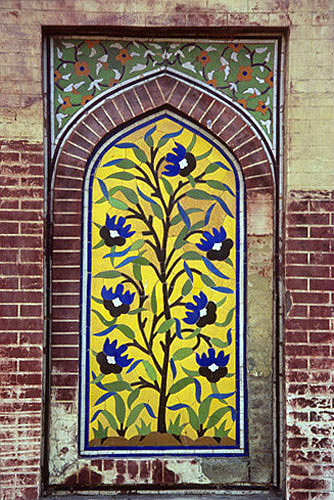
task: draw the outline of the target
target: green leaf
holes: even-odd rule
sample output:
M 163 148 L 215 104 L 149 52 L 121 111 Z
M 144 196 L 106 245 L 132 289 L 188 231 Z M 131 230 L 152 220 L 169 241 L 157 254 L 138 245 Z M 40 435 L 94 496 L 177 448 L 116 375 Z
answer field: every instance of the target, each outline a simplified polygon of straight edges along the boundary
M 161 220 L 165 219 L 164 218 L 163 212 L 159 204 L 151 203 L 151 207 L 154 214 Z
M 221 339 L 217 338 L 211 338 L 211 342 L 215 347 L 222 348 L 222 349 L 227 347 L 229 345 L 228 342 L 223 342 Z
M 188 375 L 190 377 L 195 377 L 199 375 L 199 372 L 194 370 L 190 370 L 183 367 L 182 368 L 182 369 L 186 375 Z
M 117 325 L 117 328 L 122 331 L 123 334 L 128 338 L 132 340 L 135 338 L 135 334 L 132 329 L 128 326 L 124 324 L 121 324 Z
M 216 285 L 212 279 L 208 276 L 203 274 L 201 275 L 201 279 L 203 283 L 203 284 L 210 288 L 216 286 Z
M 208 200 L 212 199 L 211 195 L 204 191 L 199 189 L 191 189 L 193 190 L 189 190 L 186 194 L 191 198 L 201 200 Z
M 92 300 L 93 300 L 98 303 L 101 304 L 105 303 L 104 302 L 103 300 L 93 296 L 91 296 Z
M 195 337 L 196 336 L 200 333 L 201 329 L 200 327 L 197 327 L 189 336 L 185 337 L 185 340 L 188 340 Z
M 132 391 L 131 385 L 127 382 L 123 381 L 115 381 L 115 382 L 104 384 L 104 387 L 110 392 L 121 392 L 125 390 Z
M 201 256 L 196 252 L 192 251 L 186 251 L 182 256 L 183 259 L 186 260 L 201 260 Z
M 231 259 L 232 258 L 226 258 L 224 262 L 231 266 L 232 267 L 233 267 L 233 263 Z
M 108 321 L 110 320 L 106 320 L 100 312 L 96 310 L 92 309 L 92 313 L 93 311 L 96 315 L 105 326 L 110 326 L 114 324 L 114 320 Z
M 189 294 L 193 287 L 193 284 L 189 278 L 184 284 L 181 292 L 182 296 L 185 296 Z
M 105 417 L 110 425 L 114 430 L 117 430 L 118 426 L 116 421 L 114 417 L 110 412 L 106 410 L 102 410 L 102 412 L 101 412 Z
M 206 225 L 205 220 L 200 220 L 202 221 L 199 221 L 192 226 L 190 230 L 193 231 L 194 231 L 203 227 Z
M 146 154 L 143 150 L 138 147 L 134 148 L 133 147 L 133 151 L 136 157 L 140 162 L 145 163 L 148 161 L 147 158 Z
M 173 384 L 170 388 L 169 393 L 171 394 L 175 394 L 179 392 L 189 385 L 193 383 L 193 378 L 191 377 L 186 377 L 184 378 L 179 380 Z M 173 355 L 173 359 L 175 359 L 174 357 Z
M 150 263 L 147 259 L 143 257 L 138 257 L 140 258 L 136 259 L 136 263 L 139 265 L 143 265 L 146 266 L 150 265 Z
M 118 163 L 118 166 L 121 168 L 125 169 L 129 169 L 133 168 L 137 166 L 135 162 L 126 158 L 123 158 L 125 159 L 121 159 Z
M 207 180 L 206 182 L 208 186 L 209 186 L 214 189 L 224 191 L 226 191 L 226 186 L 225 188 L 224 184 L 219 181 L 215 180 Z
M 140 239 L 138 240 L 134 243 L 131 246 L 131 251 L 138 250 L 145 244 L 145 240 L 144 239 Z
M 157 380 L 157 375 L 156 371 L 149 361 L 145 360 L 143 360 L 144 367 L 147 374 L 149 378 L 153 381 Z
M 186 149 L 187 152 L 191 152 L 196 142 L 197 137 L 196 136 L 194 133 L 192 139 L 190 143 Z
M 216 325 L 220 327 L 224 327 L 228 326 L 231 322 L 233 318 L 234 310 L 236 308 L 232 308 L 228 313 L 226 317 L 224 322 L 222 323 L 215 323 Z
M 212 163 L 206 168 L 205 173 L 209 174 L 212 173 L 213 173 L 220 168 L 216 163 Z
M 213 413 L 210 417 L 207 424 L 207 429 L 209 429 L 214 426 L 218 424 L 218 423 L 225 414 L 230 411 L 228 407 L 223 407 L 225 408 L 220 408 Z
M 181 248 L 186 242 L 184 239 L 184 237 L 188 234 L 188 230 L 186 226 L 184 226 L 177 237 L 174 243 L 174 248 L 177 249 Z
M 99 273 L 95 275 L 94 274 L 94 278 L 102 278 L 107 279 L 105 278 L 112 279 L 116 278 L 120 276 L 121 276 L 120 272 L 111 270 L 107 271 L 104 271 Z
M 128 210 L 129 207 L 123 202 L 122 201 L 115 198 L 110 197 L 109 200 L 108 200 L 111 206 L 117 209 L 124 210 Z
M 147 309 L 142 307 L 140 308 L 138 308 L 128 312 L 127 314 L 131 315 L 135 315 L 145 311 L 147 311 Z
M 195 412 L 191 407 L 187 407 L 187 410 L 191 427 L 195 430 L 199 430 L 199 426 L 200 426 L 198 417 Z
M 195 180 L 192 175 L 189 174 L 188 177 L 188 179 L 192 187 L 194 188 L 196 184 Z
M 115 398 L 116 414 L 117 418 L 121 424 L 124 423 L 125 417 L 125 412 L 126 410 L 124 402 L 122 398 L 117 394 L 115 394 Z
M 174 318 L 170 318 L 172 319 L 165 320 L 160 326 L 157 331 L 157 333 L 163 333 L 167 332 L 171 328 L 175 321 Z
M 104 240 L 100 240 L 100 242 L 99 242 L 93 247 L 91 248 L 93 249 L 97 249 L 101 247 L 105 244 Z
M 100 228 L 103 226 L 95 222 L 92 223 L 96 226 L 96 227 L 100 229 Z
M 205 398 L 200 405 L 199 410 L 199 419 L 201 424 L 204 424 L 208 416 L 211 402 L 212 400 L 212 398 Z
M 220 300 L 220 301 L 216 303 L 217 308 L 221 306 L 226 302 L 227 298 L 225 296 L 224 298 Z
M 129 394 L 127 401 L 128 408 L 130 409 L 132 405 L 139 396 L 140 392 L 140 389 L 138 388 L 134 390 Z
M 131 411 L 127 419 L 125 427 L 127 428 L 134 423 L 143 409 L 145 408 L 144 403 L 141 403 L 136 406 Z
M 136 204 L 138 203 L 138 197 L 134 190 L 130 188 L 124 186 L 120 186 L 119 189 L 124 195 L 131 203 Z
M 113 179 L 126 180 L 131 180 L 135 178 L 136 177 L 132 174 L 127 172 L 117 172 L 115 173 L 110 175 L 105 179 L 115 178 Z
M 99 375 L 89 383 L 93 384 L 97 384 L 98 383 L 104 378 L 105 374 L 102 373 Z
M 151 309 L 154 314 L 156 314 L 157 310 L 156 290 L 156 284 L 153 288 L 152 294 L 151 297 Z
M 162 176 L 161 179 L 164 185 L 164 187 L 166 191 L 169 195 L 172 195 L 173 191 L 173 187 L 172 186 L 169 182 L 165 177 L 166 176 Z
M 138 262 L 135 262 L 133 265 L 133 271 L 135 278 L 139 281 L 143 280 L 142 279 L 141 271 L 141 267 L 138 263 Z M 138 261 L 138 259 L 136 260 Z
M 210 148 L 208 151 L 200 155 L 195 157 L 197 161 L 200 161 L 208 157 L 211 153 L 213 148 Z
M 193 349 L 189 347 L 184 347 L 186 348 L 181 348 L 176 351 L 173 355 L 174 362 L 175 361 L 182 360 L 188 357 L 193 353 Z

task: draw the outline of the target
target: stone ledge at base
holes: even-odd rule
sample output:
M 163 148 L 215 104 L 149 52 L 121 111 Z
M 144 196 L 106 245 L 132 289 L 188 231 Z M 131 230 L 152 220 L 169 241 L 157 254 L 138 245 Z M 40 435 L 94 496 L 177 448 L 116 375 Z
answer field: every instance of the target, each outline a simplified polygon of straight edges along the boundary
M 208 490 L 189 493 L 184 490 L 177 490 L 174 492 L 169 491 L 165 492 L 161 491 L 157 492 L 129 493 L 126 494 L 115 491 L 116 492 L 111 491 L 107 493 L 96 494 L 82 493 L 67 495 L 69 494 L 60 494 L 43 497 L 43 500 L 108 500 L 115 498 L 118 500 L 199 500 L 283 500 L 283 497 L 281 493 L 273 490 L 261 491 L 248 490 L 218 491 Z

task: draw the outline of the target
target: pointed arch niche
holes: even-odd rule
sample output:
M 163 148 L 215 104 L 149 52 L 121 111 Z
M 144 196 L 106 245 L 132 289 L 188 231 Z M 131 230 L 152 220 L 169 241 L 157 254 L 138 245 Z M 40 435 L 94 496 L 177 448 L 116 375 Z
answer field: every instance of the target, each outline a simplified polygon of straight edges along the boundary
M 251 486 L 268 487 L 274 484 L 275 463 L 275 399 L 273 357 L 275 348 L 274 283 L 275 167 L 265 139 L 254 123 L 239 109 L 210 91 L 169 76 L 134 83 L 118 94 L 102 100 L 80 115 L 56 149 L 51 192 L 52 254 L 50 271 L 52 283 L 49 427 L 49 484 L 61 490 L 73 485 L 79 489 L 95 488 L 192 486 Z

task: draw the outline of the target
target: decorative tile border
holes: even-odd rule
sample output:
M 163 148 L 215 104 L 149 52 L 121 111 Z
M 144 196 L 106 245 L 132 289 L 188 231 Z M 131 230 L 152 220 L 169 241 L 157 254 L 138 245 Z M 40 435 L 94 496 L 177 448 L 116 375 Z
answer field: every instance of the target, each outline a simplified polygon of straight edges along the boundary
M 89 105 L 92 100 L 103 93 L 107 94 L 125 82 L 138 79 L 152 72 L 171 69 L 176 73 L 183 74 L 209 86 L 228 97 L 251 115 L 270 142 L 274 144 L 275 134 L 276 105 L 277 53 L 277 42 L 273 40 L 238 40 L 223 43 L 186 41 L 182 42 L 152 42 L 139 40 L 135 41 L 117 41 L 110 39 L 88 40 L 54 38 L 53 43 L 52 63 L 53 81 L 52 89 L 53 99 L 53 134 L 57 141 L 65 126 L 78 111 Z

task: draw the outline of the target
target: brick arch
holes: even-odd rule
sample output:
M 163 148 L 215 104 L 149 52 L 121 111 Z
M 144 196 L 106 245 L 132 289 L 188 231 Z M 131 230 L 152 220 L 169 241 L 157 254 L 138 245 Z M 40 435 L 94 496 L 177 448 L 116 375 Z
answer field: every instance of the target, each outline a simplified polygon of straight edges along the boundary
M 272 159 L 261 133 L 237 107 L 197 88 L 172 77 L 164 75 L 135 85 L 114 96 L 106 98 L 74 124 L 66 139 L 59 147 L 56 159 L 52 187 L 52 206 L 51 215 L 53 227 L 52 270 L 52 320 L 51 386 L 54 400 L 66 402 L 74 401 L 77 393 L 77 380 L 78 376 L 81 260 L 82 193 L 87 163 L 102 139 L 114 132 L 117 128 L 166 106 L 174 112 L 185 116 L 212 134 L 228 148 L 237 160 L 242 171 L 245 183 L 246 197 L 250 207 L 254 198 L 262 195 L 273 200 L 275 183 Z

